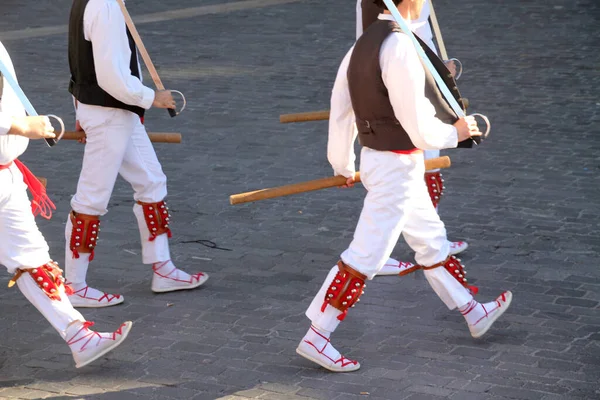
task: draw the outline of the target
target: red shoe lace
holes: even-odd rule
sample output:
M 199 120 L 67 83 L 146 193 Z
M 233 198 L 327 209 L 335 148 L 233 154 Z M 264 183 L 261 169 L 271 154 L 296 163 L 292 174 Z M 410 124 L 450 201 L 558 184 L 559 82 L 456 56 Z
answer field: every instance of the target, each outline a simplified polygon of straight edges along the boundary
M 170 260 L 164 262 L 160 263 L 154 263 L 153 268 L 154 273 L 163 278 L 169 279 L 174 281 L 188 283 L 192 283 L 195 281 L 199 281 L 202 276 L 205 274 L 201 272 L 190 276 L 189 280 L 185 280 L 171 277 L 170 275 L 178 270 L 174 265 L 173 269 L 165 275 L 157 271 L 169 264 Z
M 466 310 L 460 312 L 464 317 L 477 307 L 477 305 L 481 305 L 485 313 L 485 315 L 475 322 L 473 325 L 476 325 L 484 319 L 488 317 L 490 313 L 502 307 L 502 304 L 499 299 L 501 298 L 503 302 L 506 302 L 506 292 L 504 292 L 495 300 L 497 307 L 493 309 L 488 311 L 485 307 L 485 305 L 477 302 L 475 300 L 471 300 L 468 304 Z
M 311 326 L 311 330 L 315 333 L 322 338 L 326 340 L 325 344 L 321 350 L 318 349 L 315 344 L 305 339 L 304 342 L 312 346 L 320 354 L 324 356 L 335 364 L 340 363 L 342 367 L 344 367 L 351 364 L 355 365 L 359 362 L 352 360 L 348 359 L 340 354 L 340 358 L 338 360 L 334 360 L 323 352 L 330 343 L 330 339 L 320 333 Z
M 89 286 L 86 286 L 78 291 L 72 292 L 72 295 L 76 295 L 82 298 L 90 300 L 96 300 L 100 302 L 105 299 L 106 299 L 108 303 L 112 302 L 115 299 L 120 299 L 121 295 L 118 294 L 114 295 L 103 292 L 103 296 L 102 296 L 98 299 L 90 298 L 92 297 L 87 297 L 87 293 Z M 82 291 L 84 291 L 83 295 L 78 293 Z

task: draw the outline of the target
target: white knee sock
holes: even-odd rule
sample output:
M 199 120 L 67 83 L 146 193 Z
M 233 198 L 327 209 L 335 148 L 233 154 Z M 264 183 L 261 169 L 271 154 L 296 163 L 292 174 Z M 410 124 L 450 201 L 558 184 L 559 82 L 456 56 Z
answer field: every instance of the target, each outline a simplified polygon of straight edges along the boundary
M 149 241 L 150 236 L 150 232 L 147 225 L 144 214 L 143 207 L 136 203 L 133 207 L 133 211 L 136 217 L 140 234 L 140 238 L 142 247 L 142 256 L 144 264 L 152 264 L 169 260 L 171 259 L 167 234 L 162 234 L 156 237 L 154 241 Z
M 483 304 L 478 302 L 473 299 L 466 304 L 458 308 L 461 313 L 469 325 L 475 325 L 500 307 L 499 303 L 495 301 Z
M 319 328 L 313 324 L 308 331 L 302 340 L 304 343 L 315 348 L 318 352 L 324 355 L 330 359 L 334 362 L 340 359 L 341 355 L 339 351 L 332 345 L 329 340 L 331 333 L 329 331 Z
M 171 279 L 186 281 L 191 281 L 191 276 L 187 273 L 179 269 L 173 264 L 171 260 L 168 261 L 153 263 L 153 269 L 155 276 Z
M 325 298 L 325 296 L 330 285 L 339 271 L 339 270 L 336 264 L 330 271 L 320 289 L 312 301 L 306 312 L 306 316 L 310 319 L 313 325 L 324 331 L 331 333 L 335 331 L 341 321 L 337 317 L 343 313 L 332 306 L 326 305 L 325 311 L 321 311 Z
M 85 322 L 85 318 L 76 310 L 73 308 L 66 295 L 63 286 L 60 290 L 61 300 L 52 300 L 42 291 L 32 277 L 27 273 L 23 273 L 17 281 L 17 285 L 23 294 L 30 302 L 48 321 L 58 332 L 64 340 L 67 328 L 72 322 L 77 321 Z
M 65 278 L 75 291 L 82 289 L 86 286 L 86 277 L 89 265 L 90 253 L 80 253 L 78 258 L 74 258 L 73 253 L 70 248 L 71 237 L 73 226 L 70 216 L 68 218 L 65 230 L 65 238 L 66 242 L 65 249 Z

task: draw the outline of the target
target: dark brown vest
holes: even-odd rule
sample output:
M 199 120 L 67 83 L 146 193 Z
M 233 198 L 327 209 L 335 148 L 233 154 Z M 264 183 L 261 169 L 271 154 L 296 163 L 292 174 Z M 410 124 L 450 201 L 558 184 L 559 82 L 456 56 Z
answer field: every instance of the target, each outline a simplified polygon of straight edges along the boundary
M 385 39 L 393 32 L 401 32 L 400 28 L 394 21 L 384 20 L 378 20 L 366 30 L 356 43 L 351 56 L 347 74 L 352 105 L 355 113 L 357 126 L 361 145 L 380 151 L 411 150 L 415 148 L 407 133 L 396 118 L 389 98 L 389 94 L 381 76 L 382 72 L 379 61 L 380 49 Z M 425 95 L 436 109 L 436 117 L 445 123 L 453 124 L 459 119 L 444 98 L 431 74 L 423 64 L 426 76 L 425 85 Z M 451 74 L 440 59 L 430 50 L 428 46 L 417 37 L 425 53 L 455 97 L 460 104 L 460 94 Z M 400 87 L 393 90 L 401 90 Z
M 69 85 L 69 92 L 80 102 L 85 104 L 129 110 L 143 118 L 145 110 L 137 106 L 124 103 L 116 99 L 105 91 L 98 85 L 91 42 L 85 39 L 83 23 L 84 12 L 89 0 L 73 0 L 69 22 L 68 54 L 71 77 Z M 133 76 L 140 78 L 140 74 L 135 43 L 128 29 L 126 31 L 131 52 L 129 71 Z

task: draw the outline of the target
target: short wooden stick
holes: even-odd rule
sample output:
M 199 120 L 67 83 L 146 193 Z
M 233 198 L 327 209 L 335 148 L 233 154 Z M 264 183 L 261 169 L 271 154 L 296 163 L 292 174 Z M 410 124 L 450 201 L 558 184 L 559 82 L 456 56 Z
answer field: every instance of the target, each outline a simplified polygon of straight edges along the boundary
M 290 114 L 286 114 L 280 115 L 280 123 L 306 122 L 324 120 L 328 120 L 330 116 L 330 110 L 325 110 L 323 111 L 308 112 L 302 113 Z
M 181 143 L 182 137 L 181 133 L 152 132 L 149 132 L 148 135 L 151 141 L 155 143 Z M 63 136 L 61 140 L 79 140 L 85 137 L 85 131 L 67 131 Z

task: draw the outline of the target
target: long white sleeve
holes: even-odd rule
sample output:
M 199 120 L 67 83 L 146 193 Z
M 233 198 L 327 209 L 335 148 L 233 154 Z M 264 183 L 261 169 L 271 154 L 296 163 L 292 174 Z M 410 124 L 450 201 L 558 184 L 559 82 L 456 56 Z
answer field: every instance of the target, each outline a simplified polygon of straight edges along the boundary
M 358 40 L 360 36 L 361 36 L 363 32 L 362 21 L 362 11 L 361 0 L 357 0 L 356 11 L 356 40 Z
M 336 175 L 342 175 L 346 177 L 352 177 L 355 171 L 355 159 L 354 144 L 358 133 L 356 128 L 354 112 L 352 106 L 347 78 L 347 71 L 353 47 L 344 58 L 339 68 L 332 92 L 329 125 L 328 147 L 327 150 L 328 159 Z
M 0 165 L 5 165 L 10 163 L 21 155 L 28 148 L 29 139 L 25 137 L 16 135 L 8 135 L 12 125 L 12 117 L 24 117 L 26 114 L 24 108 L 15 92 L 3 77 L 3 91 L 0 100 Z M 2 42 L 0 42 L 0 58 L 9 70 L 15 79 L 18 80 L 10 57 Z
M 402 33 L 392 33 L 383 43 L 380 53 L 380 63 L 382 71 L 382 78 L 389 92 L 390 101 L 393 107 L 395 115 L 417 148 L 425 150 L 432 150 L 456 147 L 458 139 L 456 129 L 451 125 L 444 123 L 435 116 L 435 108 L 425 96 L 425 73 L 419 57 L 410 38 Z
M 126 32 L 126 25 L 124 17 L 119 6 L 115 0 L 91 0 L 86 7 L 84 15 L 84 31 L 86 40 L 92 42 L 95 70 L 99 86 L 109 94 L 123 103 L 149 109 L 154 101 L 154 91 L 142 84 L 141 80 L 131 74 L 130 67 L 131 52 Z

